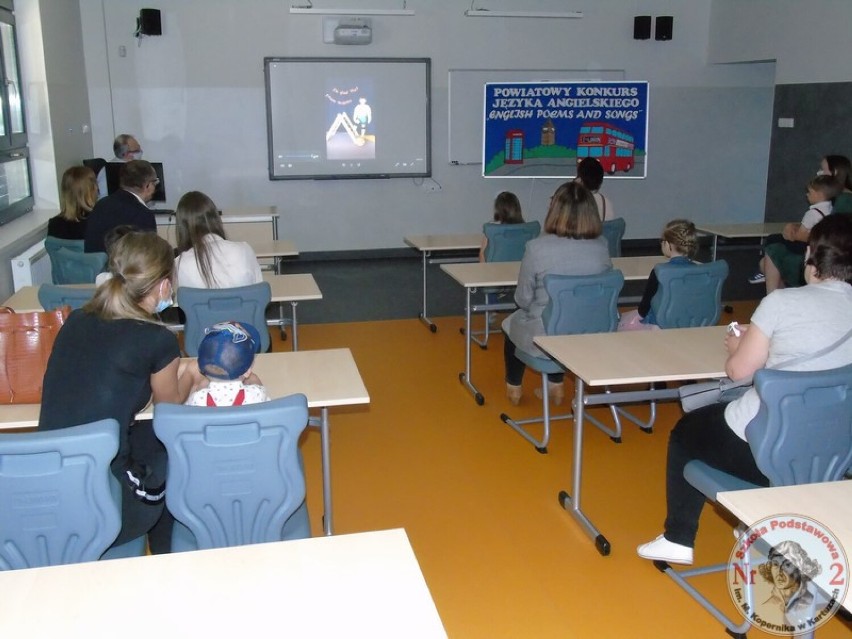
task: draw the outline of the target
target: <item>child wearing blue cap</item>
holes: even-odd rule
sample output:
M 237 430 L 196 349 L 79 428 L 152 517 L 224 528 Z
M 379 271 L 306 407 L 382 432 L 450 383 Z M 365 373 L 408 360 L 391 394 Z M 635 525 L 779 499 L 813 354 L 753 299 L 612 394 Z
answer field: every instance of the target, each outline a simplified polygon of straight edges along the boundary
M 206 334 L 199 347 L 198 354 L 198 368 L 210 383 L 206 387 L 198 389 L 190 395 L 185 404 L 197 406 L 232 406 L 269 401 L 269 396 L 257 377 L 252 372 L 254 357 L 260 346 L 260 336 L 256 328 L 249 324 L 228 321 L 216 324 L 206 330 Z

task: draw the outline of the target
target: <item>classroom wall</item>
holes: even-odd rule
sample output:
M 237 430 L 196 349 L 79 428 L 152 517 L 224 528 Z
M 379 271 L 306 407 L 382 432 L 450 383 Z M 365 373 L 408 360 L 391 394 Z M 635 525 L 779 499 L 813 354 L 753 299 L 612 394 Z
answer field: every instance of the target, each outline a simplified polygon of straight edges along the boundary
M 685 215 L 699 221 L 761 221 L 763 214 L 775 69 L 773 64 L 710 65 L 706 62 L 712 1 L 636 0 L 632 2 L 578 0 L 569 8 L 585 12 L 582 20 L 492 19 L 464 18 L 468 0 L 407 0 L 416 17 L 373 17 L 373 44 L 359 47 L 322 44 L 322 16 L 290 15 L 287 0 L 177 0 L 161 5 L 164 35 L 136 40 L 132 35 L 139 9 L 151 3 L 140 0 L 79 0 L 95 155 L 110 156 L 113 135 L 125 131 L 138 135 L 147 159 L 165 162 L 169 201 L 173 207 L 182 191 L 205 190 L 221 206 L 276 204 L 281 214 L 281 236 L 293 239 L 302 252 L 401 247 L 404 234 L 476 232 L 490 216 L 492 199 L 501 189 L 517 191 L 528 218 L 541 219 L 558 180 L 482 179 L 480 166 L 449 166 L 448 77 L 449 69 L 623 69 L 625 79 L 650 81 L 648 178 L 644 180 L 608 180 L 603 188 L 627 220 L 627 238 L 655 237 L 666 220 Z M 414 180 L 268 181 L 262 57 L 285 56 L 424 56 L 432 58 L 433 181 L 441 187 L 435 192 Z M 674 39 L 668 42 L 632 40 L 634 15 L 674 15 Z M 556 0 L 483 0 L 479 7 L 565 10 L 564 3 Z M 400 8 L 397 0 L 335 0 L 325 6 L 364 8 Z
M 798 221 L 808 206 L 805 196 L 805 186 L 819 167 L 820 158 L 827 154 L 842 154 L 852 158 L 852 129 L 849 125 L 849 106 L 852 102 L 852 88 L 848 61 L 852 59 L 852 38 L 849 33 L 852 22 L 852 3 L 845 0 L 749 0 L 714 0 L 711 14 L 709 61 L 721 63 L 738 63 L 759 60 L 775 60 L 776 72 L 765 208 L 767 221 Z M 793 128 L 779 126 L 778 118 L 793 119 Z

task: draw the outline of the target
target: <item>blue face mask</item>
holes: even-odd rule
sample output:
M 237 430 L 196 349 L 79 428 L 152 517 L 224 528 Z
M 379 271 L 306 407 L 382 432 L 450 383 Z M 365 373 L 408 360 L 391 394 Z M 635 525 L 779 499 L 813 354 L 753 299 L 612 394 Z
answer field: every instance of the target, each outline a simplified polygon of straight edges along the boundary
M 173 305 L 172 295 L 171 294 L 167 297 L 159 300 L 155 309 L 155 313 L 159 314 L 165 310 Z

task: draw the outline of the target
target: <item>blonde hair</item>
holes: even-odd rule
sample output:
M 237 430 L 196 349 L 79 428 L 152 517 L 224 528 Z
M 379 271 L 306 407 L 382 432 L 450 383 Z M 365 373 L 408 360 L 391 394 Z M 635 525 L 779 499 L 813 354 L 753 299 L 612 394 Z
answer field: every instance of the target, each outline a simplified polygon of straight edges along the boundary
M 150 313 L 141 306 L 142 301 L 165 279 L 171 279 L 174 268 L 174 255 L 173 250 L 166 240 L 151 232 L 131 232 L 118 239 L 110 248 L 108 268 L 113 277 L 98 287 L 92 299 L 83 307 L 84 311 L 94 314 L 105 320 L 124 319 L 135 319 L 147 321 L 154 321 Z
M 563 237 L 568 237 L 574 239 L 593 239 L 599 237 L 602 231 L 602 223 L 592 194 L 586 187 L 579 183 L 571 181 L 565 183 L 558 187 L 551 199 L 550 206 L 544 224 L 544 232 Z
M 695 258 L 698 248 L 697 232 L 694 223 L 689 220 L 683 219 L 677 219 L 669 221 L 662 232 L 661 240 L 668 242 L 676 252 L 691 259 Z
M 63 173 L 60 185 L 60 192 L 61 206 L 60 215 L 65 219 L 72 222 L 79 222 L 91 211 L 98 199 L 98 188 L 95 174 L 90 168 L 83 166 L 72 166 Z

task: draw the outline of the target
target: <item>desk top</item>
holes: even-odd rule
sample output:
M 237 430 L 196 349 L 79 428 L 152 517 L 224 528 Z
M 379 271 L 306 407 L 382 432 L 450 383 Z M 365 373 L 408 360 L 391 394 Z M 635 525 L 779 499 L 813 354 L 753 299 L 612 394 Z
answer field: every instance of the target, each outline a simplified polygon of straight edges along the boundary
M 473 262 L 465 263 L 442 264 L 441 268 L 457 282 L 466 288 L 494 287 L 499 286 L 513 286 L 517 284 L 520 262 Z M 655 265 L 666 261 L 666 257 L 660 256 L 646 256 L 613 258 L 613 268 L 621 270 L 626 280 L 646 280 Z
M 276 240 L 271 239 L 260 241 L 251 241 L 251 246 L 258 258 L 291 257 L 297 257 L 299 253 L 294 243 L 289 240 Z
M 322 294 L 315 280 L 311 274 L 301 274 L 279 275 L 265 270 L 262 275 L 264 280 L 271 285 L 271 302 L 293 302 L 322 299 Z M 17 312 L 35 312 L 43 310 L 38 298 L 38 286 L 25 286 L 20 289 L 4 302 L 3 306 L 9 306 Z M 95 286 L 92 284 L 69 286 L 83 288 Z
M 370 399 L 350 349 L 336 349 L 289 352 L 263 353 L 256 356 L 253 370 L 263 382 L 270 397 L 278 398 L 295 393 L 304 393 L 308 399 L 308 406 L 312 408 L 368 404 Z M 0 408 L 0 430 L 37 427 L 40 408 L 39 404 L 20 404 L 16 405 L 2 404 Z M 150 404 L 136 416 L 140 419 L 152 419 L 153 410 Z
M 403 238 L 405 244 L 421 252 L 430 251 L 453 250 L 471 250 L 480 248 L 484 234 L 456 234 L 434 235 L 417 235 L 407 236 Z
M 769 235 L 782 233 L 785 223 L 735 223 L 733 224 L 697 224 L 696 229 L 700 232 L 712 234 L 728 238 L 757 237 L 764 237 Z
M 724 345 L 726 326 L 649 331 L 635 331 L 589 334 L 535 337 L 533 342 L 563 366 L 592 386 L 717 378 L 724 377 L 727 354 Z
M 222 222 L 226 224 L 233 223 L 264 223 L 268 224 L 276 221 L 279 216 L 276 206 L 239 206 L 231 208 L 222 209 L 220 213 Z M 156 216 L 157 226 L 169 226 L 175 224 L 175 213 L 173 210 L 161 209 L 152 209 Z
M 717 501 L 723 505 L 741 521 L 749 526 L 762 519 L 770 516 L 791 513 L 806 516 L 824 524 L 840 542 L 847 554 L 847 561 L 852 561 L 852 481 L 833 482 L 722 492 L 718 494 Z M 848 610 L 852 610 L 852 586 L 847 591 L 843 604 Z
M 208 637 L 212 639 L 254 636 L 416 638 L 446 638 L 446 633 L 404 529 L 239 546 L 227 548 L 0 572 L 0 637 L 108 636 L 118 629 L 123 637 L 145 639 L 166 631 L 170 637 Z M 127 611 L 130 593 L 149 593 L 153 603 L 128 624 Z

